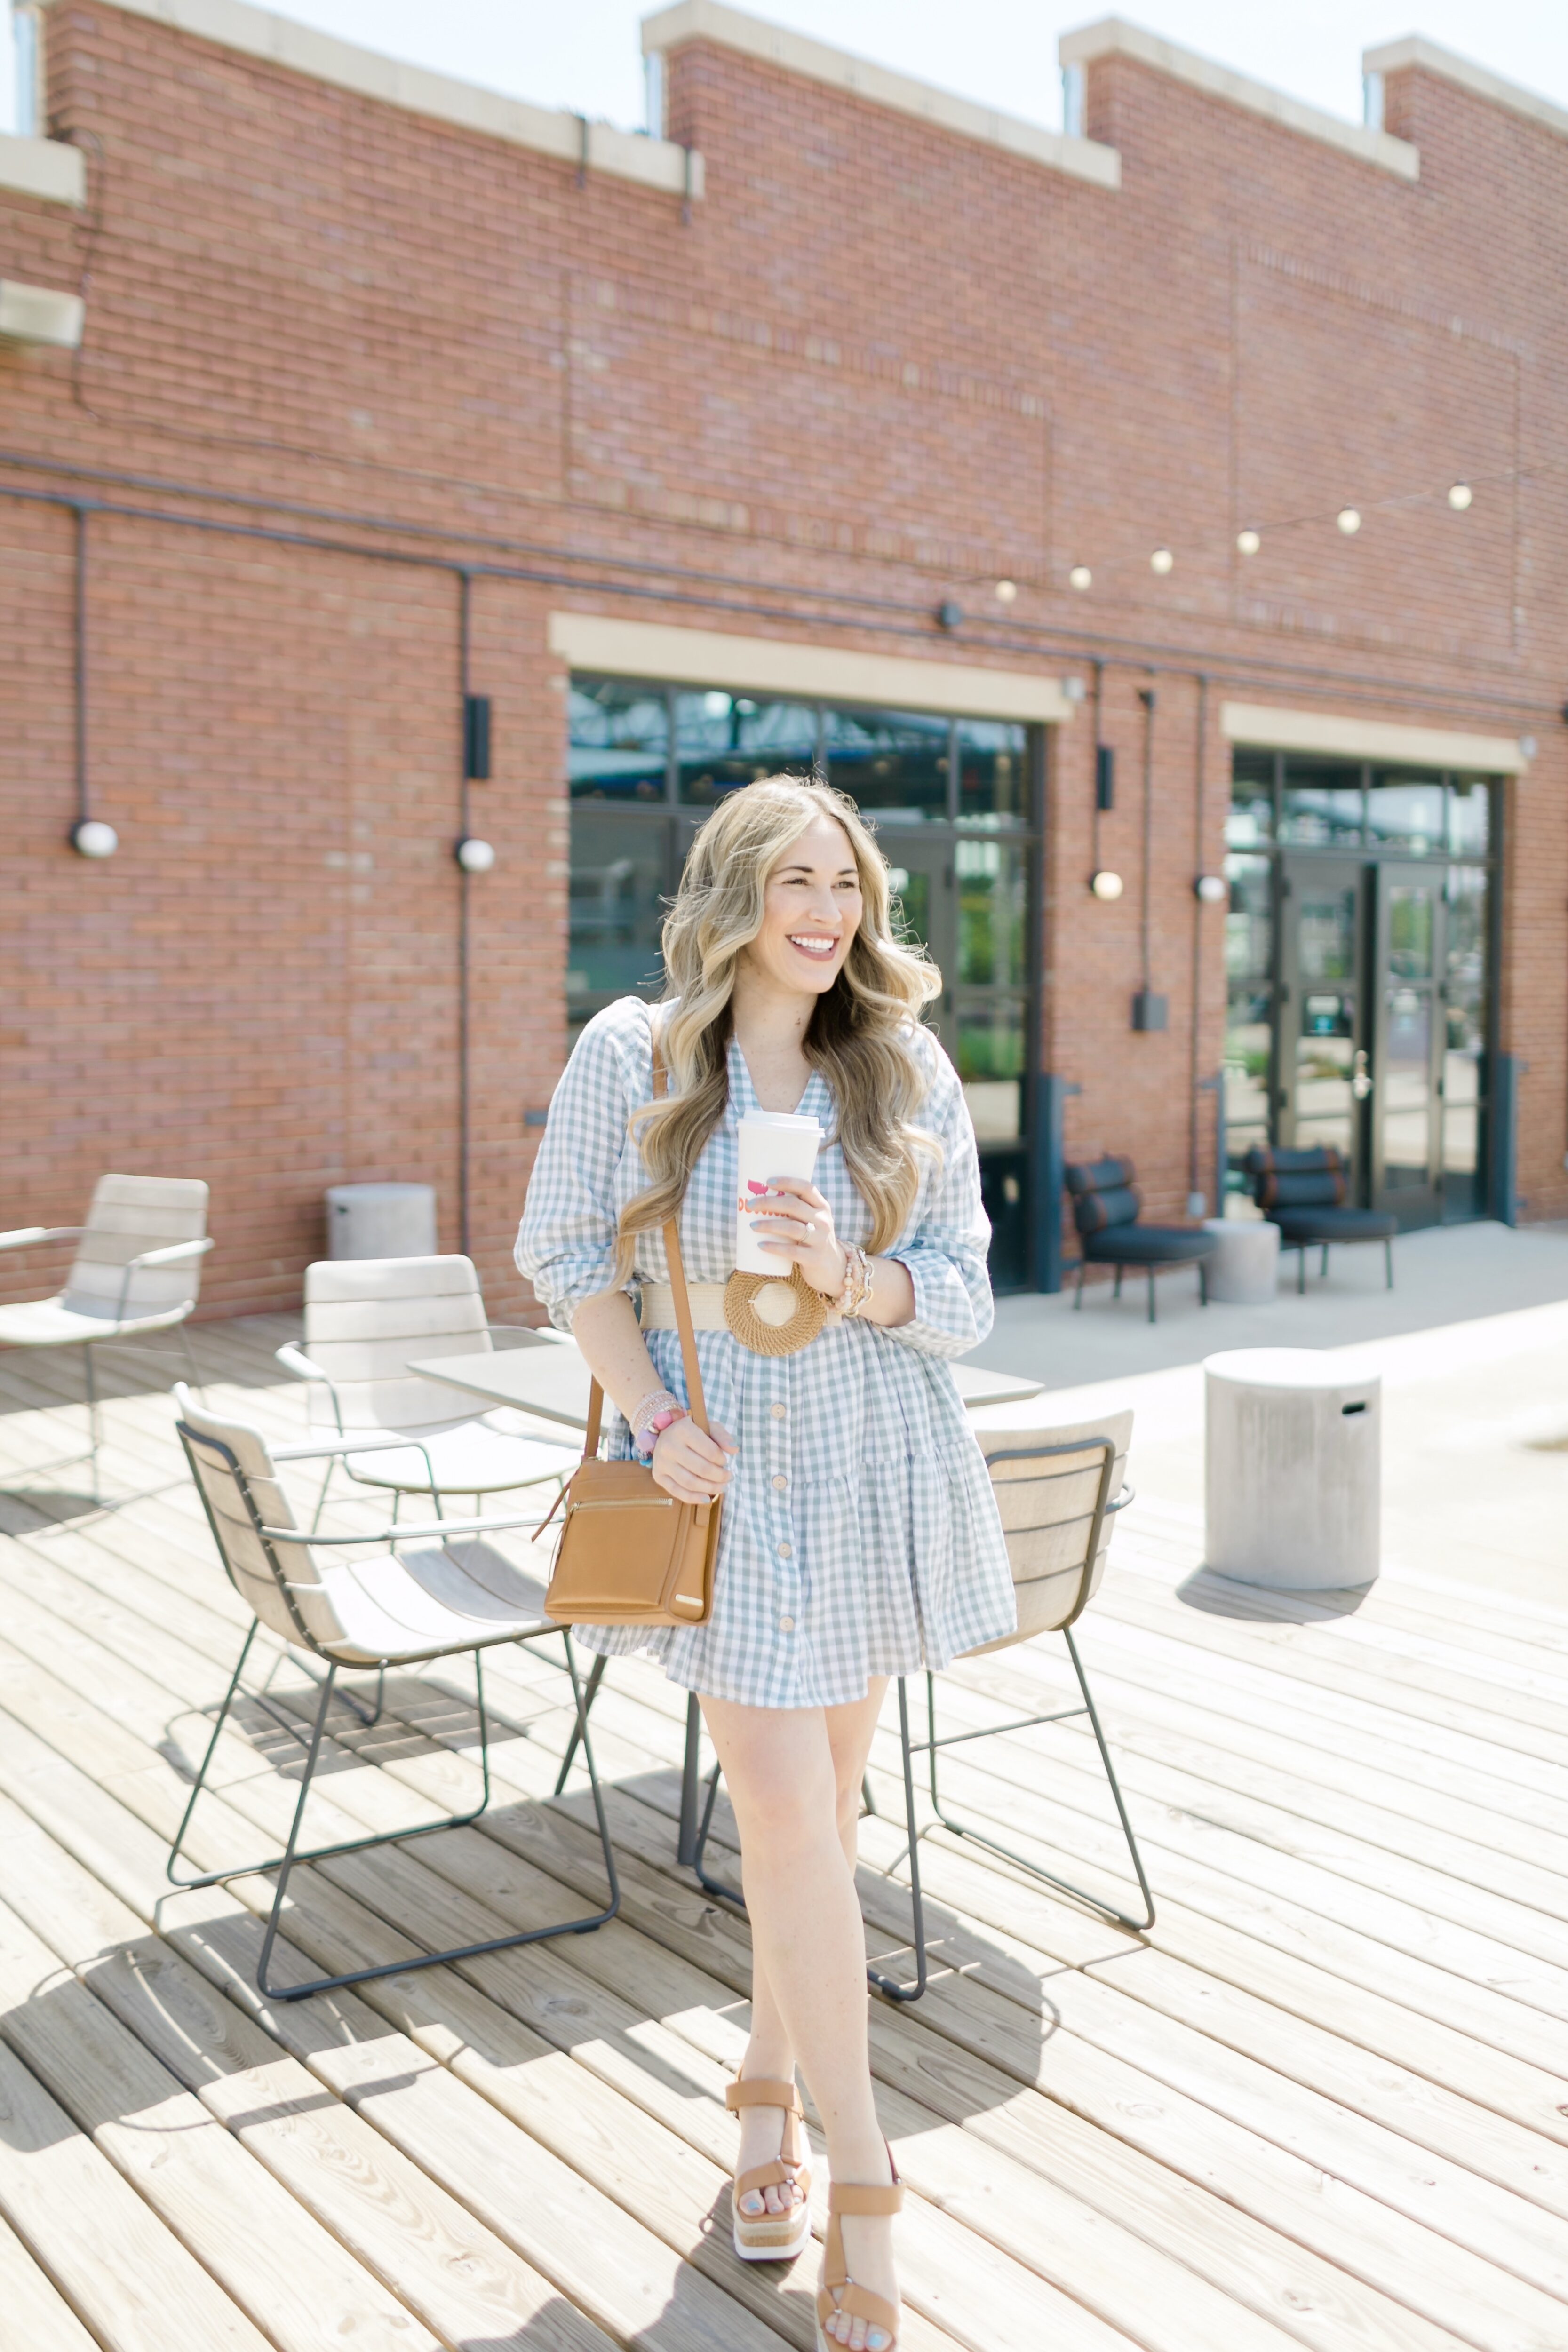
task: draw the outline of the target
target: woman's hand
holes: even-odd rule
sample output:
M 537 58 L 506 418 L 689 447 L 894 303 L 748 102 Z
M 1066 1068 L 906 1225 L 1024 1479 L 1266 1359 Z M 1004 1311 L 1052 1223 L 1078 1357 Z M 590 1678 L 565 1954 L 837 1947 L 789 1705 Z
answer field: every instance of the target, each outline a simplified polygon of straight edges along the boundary
M 848 1254 L 835 1234 L 832 1209 L 823 1193 L 805 1179 L 779 1178 L 765 1190 L 753 1195 L 755 1207 L 767 1213 L 752 1219 L 752 1229 L 763 1252 L 786 1261 L 780 1270 L 786 1273 L 788 1264 L 798 1265 L 808 1285 L 832 1299 L 843 1289 Z
M 652 1453 L 651 1465 L 655 1483 L 679 1502 L 699 1504 L 711 1501 L 730 1483 L 728 1458 L 738 1451 L 735 1440 L 720 1423 L 711 1423 L 711 1435 L 705 1435 L 687 1414 L 661 1432 Z

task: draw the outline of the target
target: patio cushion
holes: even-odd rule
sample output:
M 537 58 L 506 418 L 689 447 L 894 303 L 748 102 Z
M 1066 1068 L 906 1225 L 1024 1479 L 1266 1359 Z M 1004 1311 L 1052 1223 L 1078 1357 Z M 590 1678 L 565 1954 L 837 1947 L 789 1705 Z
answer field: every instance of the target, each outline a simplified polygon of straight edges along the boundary
M 1080 1234 L 1088 1235 L 1111 1228 L 1130 1227 L 1139 1216 L 1142 1196 L 1136 1186 L 1128 1184 L 1101 1191 L 1083 1192 L 1074 1199 L 1073 1209 L 1076 1226 Z
M 1289 1149 L 1259 1146 L 1250 1149 L 1242 1163 L 1246 1173 L 1252 1179 L 1255 1202 L 1260 1207 L 1331 1207 L 1344 1204 L 1347 1188 L 1344 1162 L 1337 1150 L 1330 1146 Z
M 1083 1236 L 1082 1254 L 1090 1262 L 1128 1265 L 1151 1265 L 1192 1262 L 1206 1256 L 1218 1245 L 1219 1236 L 1197 1227 L 1184 1228 L 1125 1224 Z
M 1272 1217 L 1285 1242 L 1335 1243 L 1371 1242 L 1394 1238 L 1398 1231 L 1398 1220 L 1393 1213 L 1363 1209 L 1308 1206 L 1273 1211 Z
M 1115 1190 L 1132 1185 L 1134 1176 L 1133 1163 L 1126 1156 L 1105 1156 L 1093 1163 L 1070 1163 L 1064 1169 L 1064 1180 L 1069 1192 L 1075 1195 Z

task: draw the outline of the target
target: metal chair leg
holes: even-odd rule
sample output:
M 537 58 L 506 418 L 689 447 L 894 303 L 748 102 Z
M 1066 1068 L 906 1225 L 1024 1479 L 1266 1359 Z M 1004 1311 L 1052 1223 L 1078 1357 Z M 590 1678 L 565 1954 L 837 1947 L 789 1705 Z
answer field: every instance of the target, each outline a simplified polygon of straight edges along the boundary
M 863 1778 L 861 1794 L 862 1808 L 865 1814 L 877 1818 L 878 1811 L 868 1772 Z
M 1080 1310 L 1087 1270 L 1087 1261 L 1080 1258 L 1078 1273 L 1078 1282 L 1074 1300 L 1074 1311 Z
M 93 1343 L 89 1341 L 84 1348 L 86 1393 L 89 1417 L 91 1495 L 94 1506 L 101 1506 L 100 1466 L 100 1451 L 101 1440 L 100 1413 L 98 1396 Z
M 1322 1244 L 1320 1273 L 1321 1278 L 1326 1278 L 1329 1271 L 1329 1244 Z
M 552 1793 L 558 1797 L 563 1790 L 585 1724 L 608 1664 L 607 1654 L 600 1654 L 595 1658 L 588 1675 L 585 1691 L 583 1696 L 578 1721 L 574 1724 Z M 567 1654 L 573 1654 L 569 1632 L 566 1638 Z
M 1116 1924 L 1134 1933 L 1143 1933 L 1155 1923 L 1154 1902 L 1078 1648 L 1069 1627 L 1061 1628 L 1084 1701 L 1082 1709 L 1070 1711 L 1087 1713 L 1115 1805 L 1123 1837 L 1143 1899 L 1144 1916 L 1140 1919 L 1118 1909 L 1104 1898 L 1058 1876 L 984 1832 L 952 1815 L 943 1806 L 939 1794 L 935 1720 L 934 1676 L 928 1676 L 930 1784 L 932 1806 L 941 1825 L 953 1834 L 987 1848 L 1038 1879 L 1083 1902 Z M 985 1734 L 961 1735 L 972 1738 Z
M 1305 1296 L 1305 1274 L 1306 1244 L 1302 1244 L 1298 1246 L 1298 1296 Z
M 1385 1236 L 1384 1244 L 1385 1258 L 1385 1289 L 1392 1290 L 1394 1286 L 1394 1273 L 1392 1256 L 1392 1241 Z
M 922 1997 L 928 1984 L 928 1958 L 919 1850 L 920 1832 L 917 1823 L 911 1744 L 910 1738 L 906 1677 L 900 1676 L 898 1683 L 900 1736 L 908 1838 L 913 1945 L 916 1959 L 916 1981 L 910 1986 L 868 1964 L 867 1973 L 869 1983 L 886 1997 L 899 2004 L 910 2004 Z
M 1147 1274 L 1148 1294 L 1148 1303 L 1147 1320 L 1152 1326 L 1156 1322 L 1155 1279 L 1153 1270 L 1152 1266 Z
M 1113 1299 L 1120 1300 L 1121 1293 L 1124 1268 L 1119 1262 L 1114 1268 Z
M 1206 1271 L 1206 1264 L 1201 1259 L 1198 1264 L 1198 1276 L 1200 1290 L 1200 1305 L 1205 1308 L 1209 1301 Z

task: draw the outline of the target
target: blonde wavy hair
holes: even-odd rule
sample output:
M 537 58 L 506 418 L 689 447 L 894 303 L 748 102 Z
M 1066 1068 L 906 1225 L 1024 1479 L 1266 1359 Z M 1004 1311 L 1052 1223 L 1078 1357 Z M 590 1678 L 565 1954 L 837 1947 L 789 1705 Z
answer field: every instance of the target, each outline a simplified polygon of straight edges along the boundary
M 805 1056 L 826 1078 L 837 1108 L 837 1136 L 852 1179 L 871 1213 L 870 1249 L 884 1252 L 902 1231 L 917 1196 L 922 1156 L 942 1158 L 940 1142 L 913 1123 L 928 1089 L 911 1039 L 921 1008 L 942 990 L 941 975 L 925 952 L 894 935 L 888 865 L 850 798 L 823 782 L 780 774 L 762 779 L 726 796 L 696 835 L 661 937 L 668 980 L 658 1029 L 669 1081 L 667 1097 L 634 1111 L 632 1124 L 653 1183 L 626 1205 L 618 1223 L 617 1279 L 632 1269 L 636 1236 L 678 1214 L 693 1166 L 726 1109 L 734 978 L 742 953 L 763 928 L 766 881 L 785 850 L 821 815 L 839 824 L 849 842 L 863 898 L 861 921 L 838 976 L 818 1000 L 803 1040 Z

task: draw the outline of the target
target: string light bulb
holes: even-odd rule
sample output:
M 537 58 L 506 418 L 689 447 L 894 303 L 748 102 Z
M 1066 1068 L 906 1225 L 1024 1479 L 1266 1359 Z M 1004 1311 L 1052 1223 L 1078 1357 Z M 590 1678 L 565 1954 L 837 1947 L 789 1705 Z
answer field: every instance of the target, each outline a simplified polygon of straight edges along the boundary
M 1255 529 L 1247 528 L 1238 532 L 1236 542 L 1238 552 L 1249 557 L 1259 551 L 1261 542 L 1259 534 Z
M 1470 486 L 1464 482 L 1455 482 L 1447 491 L 1447 502 L 1451 509 L 1457 511 L 1466 511 L 1472 504 L 1473 493 Z
M 995 583 L 994 594 L 997 601 L 1004 605 L 1011 605 L 1016 600 L 1018 592 L 1016 584 L 1011 579 L 1002 579 Z
M 1346 507 L 1339 511 L 1336 518 L 1337 527 L 1343 536 L 1352 536 L 1358 532 L 1362 524 L 1362 515 L 1354 507 Z
M 1080 563 L 1073 566 L 1068 574 L 1068 583 L 1071 588 L 1080 593 L 1089 590 L 1092 582 L 1092 573 L 1089 566 Z
M 1092 895 L 1103 902 L 1114 902 L 1121 898 L 1123 891 L 1123 878 L 1116 872 L 1107 869 L 1100 869 L 1091 876 L 1089 885 Z
M 1151 568 L 1158 575 L 1164 576 L 1172 571 L 1174 560 L 1173 552 L 1167 548 L 1161 547 L 1154 550 L 1150 558 Z

